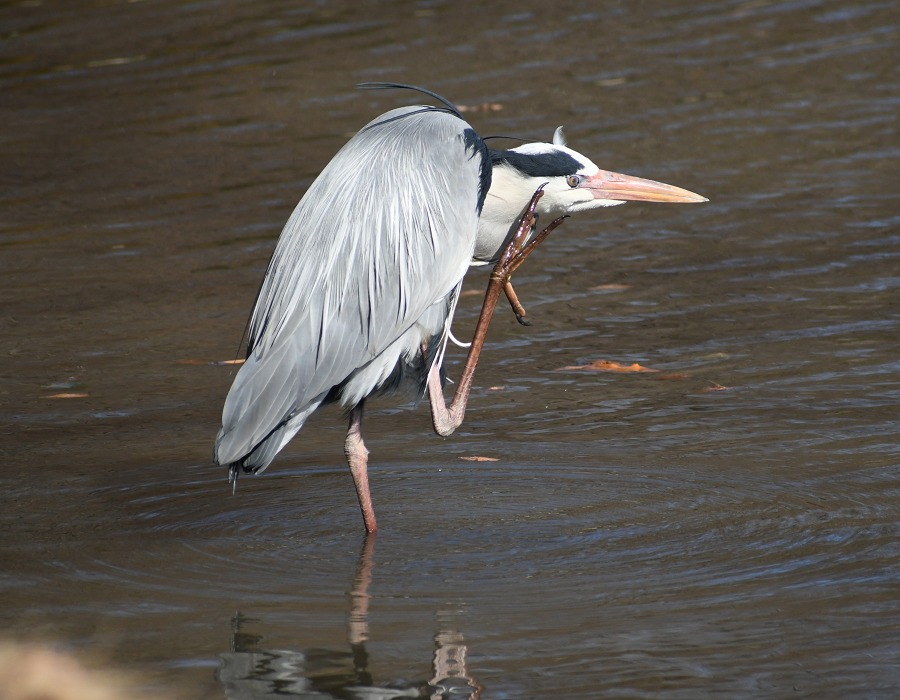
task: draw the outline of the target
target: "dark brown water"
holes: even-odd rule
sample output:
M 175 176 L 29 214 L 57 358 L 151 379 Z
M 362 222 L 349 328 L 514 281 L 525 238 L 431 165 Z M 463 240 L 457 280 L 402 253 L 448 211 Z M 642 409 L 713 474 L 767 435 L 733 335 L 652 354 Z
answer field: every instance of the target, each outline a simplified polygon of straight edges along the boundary
M 897 192 L 900 14 L 893 2 L 554 3 L 409 3 L 159 2 L 4 3 L 0 9 L 0 379 L 0 539 L 0 624 L 10 638 L 45 640 L 140 673 L 149 688 L 194 698 L 335 697 L 368 697 L 362 686 L 434 689 L 441 677 L 456 675 L 485 698 L 708 697 L 892 698 L 900 694 L 900 468 L 900 215 Z M 232 358 L 274 240 L 305 187 L 355 129 L 410 96 L 354 90 L 366 79 L 424 84 L 464 106 L 478 131 L 547 139 L 562 122 L 573 146 L 606 168 L 667 181 L 705 194 L 712 202 L 690 207 L 632 204 L 568 221 L 516 277 L 534 325 L 524 329 L 506 312 L 495 319 L 463 429 L 446 441 L 432 434 L 426 406 L 371 405 L 366 428 L 381 533 L 366 545 L 342 450 L 344 420 L 336 410 L 316 416 L 262 478 L 243 480 L 235 498 L 209 456 L 233 369 L 204 363 Z M 631 374 L 568 369 L 602 358 L 661 371 Z M 455 330 L 470 333 L 479 297 L 466 296 Z M 473 274 L 466 288 L 481 291 L 485 277 Z M 463 354 L 454 351 L 449 370 L 457 374 Z

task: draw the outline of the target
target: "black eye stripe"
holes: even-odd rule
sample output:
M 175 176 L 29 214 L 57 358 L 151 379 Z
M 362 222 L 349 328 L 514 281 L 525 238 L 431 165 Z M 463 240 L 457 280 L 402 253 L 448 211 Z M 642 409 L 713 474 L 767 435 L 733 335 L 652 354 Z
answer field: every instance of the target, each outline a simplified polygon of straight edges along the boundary
M 568 154 L 560 151 L 553 151 L 535 154 L 525 154 L 508 150 L 503 151 L 491 151 L 491 160 L 493 166 L 505 164 L 516 169 L 524 175 L 532 177 L 553 177 L 575 175 L 584 165 L 576 159 Z

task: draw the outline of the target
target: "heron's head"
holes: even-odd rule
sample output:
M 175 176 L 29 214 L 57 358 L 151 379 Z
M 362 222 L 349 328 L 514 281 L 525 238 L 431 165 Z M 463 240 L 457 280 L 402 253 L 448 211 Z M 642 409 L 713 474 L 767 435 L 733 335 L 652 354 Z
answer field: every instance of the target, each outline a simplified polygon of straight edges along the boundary
M 536 214 L 546 219 L 634 201 L 678 203 L 705 202 L 706 198 L 682 188 L 642 178 L 602 170 L 585 156 L 567 147 L 561 127 L 558 127 L 551 143 L 529 143 L 510 150 L 491 150 L 492 180 L 481 214 L 474 258 L 476 265 L 493 260 L 512 234 L 518 218 L 538 187 L 544 184 L 544 195 L 537 205 Z
M 566 146 L 561 126 L 555 132 L 552 143 L 529 143 L 510 150 L 492 152 L 493 180 L 489 195 L 517 200 L 515 204 L 521 210 L 539 185 L 545 183 L 544 196 L 538 206 L 539 213 L 555 216 L 622 204 L 626 201 L 639 201 L 677 203 L 704 202 L 706 198 L 681 188 L 647 179 L 602 170 L 588 158 Z

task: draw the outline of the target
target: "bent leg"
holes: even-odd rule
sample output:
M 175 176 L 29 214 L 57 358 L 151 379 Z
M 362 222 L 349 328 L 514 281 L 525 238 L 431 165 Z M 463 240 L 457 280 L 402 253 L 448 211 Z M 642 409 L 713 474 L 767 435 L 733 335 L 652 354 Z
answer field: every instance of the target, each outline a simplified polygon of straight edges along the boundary
M 434 364 L 428 373 L 427 386 L 431 406 L 434 430 L 441 436 L 447 436 L 453 433 L 463 420 L 475 370 L 499 296 L 507 290 L 510 277 L 543 240 L 566 218 L 558 217 L 528 243 L 525 243 L 535 223 L 534 210 L 543 193 L 543 185 L 535 193 L 521 218 L 515 235 L 503 253 L 491 274 L 480 314 L 464 367 L 451 404 L 447 406 L 441 385 L 439 368 Z

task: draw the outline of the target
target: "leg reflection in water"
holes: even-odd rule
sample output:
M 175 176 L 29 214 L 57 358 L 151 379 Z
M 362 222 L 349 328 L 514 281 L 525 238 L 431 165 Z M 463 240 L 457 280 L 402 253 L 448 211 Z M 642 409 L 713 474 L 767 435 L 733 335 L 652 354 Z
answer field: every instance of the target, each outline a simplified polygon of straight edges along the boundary
M 432 663 L 433 677 L 428 681 L 395 681 L 382 684 L 376 683 L 369 670 L 369 656 L 366 645 L 369 636 L 368 617 L 370 598 L 368 591 L 373 578 L 375 534 L 365 537 L 349 598 L 348 633 L 349 650 L 310 649 L 301 651 L 259 648 L 262 636 L 249 633 L 242 628 L 257 621 L 238 612 L 232 620 L 231 652 L 220 654 L 221 661 L 217 676 L 223 686 L 227 700 L 323 700 L 330 698 L 368 700 L 388 700 L 393 698 L 416 697 L 438 700 L 479 700 L 482 688 L 467 671 L 467 646 L 462 634 L 440 625 L 434 640 Z
M 433 660 L 434 675 L 429 685 L 429 699 L 434 700 L 442 700 L 452 698 L 466 698 L 470 700 L 476 700 L 480 698 L 481 688 L 468 674 L 467 665 L 467 648 L 462 634 L 456 631 L 442 630 L 435 637 L 435 648 Z

